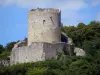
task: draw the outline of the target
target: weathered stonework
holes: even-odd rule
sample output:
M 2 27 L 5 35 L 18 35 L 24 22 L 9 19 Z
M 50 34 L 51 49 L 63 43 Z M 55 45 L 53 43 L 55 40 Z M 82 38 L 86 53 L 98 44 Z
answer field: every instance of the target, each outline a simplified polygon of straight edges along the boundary
M 10 64 L 10 60 L 0 60 L 0 67 L 7 66 L 11 65 Z
M 15 44 L 13 48 L 19 48 L 17 47 L 27 46 L 27 38 L 26 38 L 22 41 L 20 41 Z
M 42 43 L 35 42 L 33 43 L 29 46 L 20 47 L 18 48 L 14 48 L 12 51 L 11 57 L 10 64 L 22 63 L 27 62 L 33 62 L 31 61 L 35 62 L 38 61 L 42 61 L 46 59 L 56 58 L 57 54 L 57 52 L 64 52 L 65 50 L 66 54 L 68 53 L 69 54 L 73 52 L 68 51 L 69 45 L 65 43 L 60 43 L 62 42 L 58 43 L 48 43 L 40 42 Z
M 57 56 L 57 52 L 63 52 L 63 53 L 71 56 L 72 55 L 73 55 L 74 46 L 71 44 L 69 43 L 72 43 L 67 41 L 69 41 L 67 36 L 63 33 L 62 35 L 61 32 L 61 11 L 58 9 L 31 9 L 33 10 L 29 11 L 28 16 L 28 41 L 23 43 L 24 42 L 18 42 L 12 50 L 10 58 L 10 64 L 12 65 L 18 63 L 32 62 L 41 61 L 48 59 L 56 58 Z M 26 47 L 26 43 L 28 42 L 28 44 Z
M 32 42 L 49 42 L 47 43 L 60 42 L 61 40 L 61 29 L 60 31 L 61 27 L 61 11 L 58 9 L 35 9 L 28 12 L 28 46 L 31 45 Z
M 86 54 L 84 50 L 80 48 L 76 47 L 75 46 L 74 52 L 76 55 L 77 56 L 85 56 Z

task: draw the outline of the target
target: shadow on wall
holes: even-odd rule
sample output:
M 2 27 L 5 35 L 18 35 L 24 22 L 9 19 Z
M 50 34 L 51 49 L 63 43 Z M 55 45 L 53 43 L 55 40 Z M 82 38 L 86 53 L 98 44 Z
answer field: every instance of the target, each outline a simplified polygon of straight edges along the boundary
M 66 42 L 67 43 L 68 42 L 68 38 L 64 32 L 62 32 L 61 35 L 61 42 Z

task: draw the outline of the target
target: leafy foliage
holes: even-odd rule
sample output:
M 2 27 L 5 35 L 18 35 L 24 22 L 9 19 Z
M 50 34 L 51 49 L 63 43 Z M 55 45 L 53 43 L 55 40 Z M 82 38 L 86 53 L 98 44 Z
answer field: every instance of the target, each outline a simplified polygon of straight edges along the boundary
M 55 59 L 43 61 L 32 63 L 28 63 L 18 64 L 7 67 L 1 67 L 0 70 L 0 75 L 99 75 L 100 73 L 100 69 L 99 71 L 100 66 L 100 59 L 97 59 L 95 56 L 94 58 L 88 57 L 79 57 L 71 56 L 73 57 L 65 56 L 60 60 L 53 60 Z M 98 61 L 99 63 L 97 63 Z
M 5 47 L 4 49 L 3 45 L 0 45 L 0 55 L 4 50 L 5 52 Z
M 76 26 L 78 27 L 72 26 L 64 26 L 62 30 L 64 32 L 71 38 L 72 38 L 74 43 L 75 43 L 75 46 L 83 48 L 83 42 L 87 40 L 89 41 L 93 40 L 93 39 L 98 37 L 99 39 L 100 37 L 100 22 L 93 21 L 91 22 L 89 23 L 91 24 L 85 25 L 84 23 L 80 23 Z
M 12 43 L 8 43 L 4 48 L 3 45 L 0 45 L 0 60 L 5 59 L 9 59 L 10 53 L 12 49 L 14 46 L 14 44 L 17 42 L 10 42 Z
M 93 21 L 91 22 L 87 25 L 86 25 L 83 23 L 79 23 L 76 27 L 74 26 L 64 26 L 62 30 L 64 31 L 62 32 L 64 32 L 71 38 L 72 38 L 75 45 L 76 46 L 84 49 L 88 55 L 92 55 L 95 54 L 96 50 L 100 50 L 100 22 Z
M 17 42 L 12 42 L 8 43 L 5 47 L 5 49 L 9 51 L 10 53 L 11 51 L 14 46 L 14 44 Z
M 59 53 L 58 52 L 58 56 L 57 60 L 54 59 L 43 61 L 28 63 L 18 64 L 7 67 L 0 67 L 0 75 L 100 75 L 100 23 L 98 22 L 93 21 L 91 22 L 87 25 L 83 24 L 85 23 L 80 23 L 76 26 L 78 27 L 72 26 L 64 26 L 62 29 L 62 31 L 66 33 L 69 37 L 73 39 L 73 41 L 75 44 L 75 46 L 79 47 L 84 49 L 87 54 L 87 56 L 81 57 L 73 56 L 69 56 L 63 55 Z M 3 57 L 1 58 L 6 58 L 10 53 L 13 46 L 15 42 L 10 42 L 12 43 L 8 43 L 6 47 L 2 47 L 4 46 L 0 45 L 0 58 Z

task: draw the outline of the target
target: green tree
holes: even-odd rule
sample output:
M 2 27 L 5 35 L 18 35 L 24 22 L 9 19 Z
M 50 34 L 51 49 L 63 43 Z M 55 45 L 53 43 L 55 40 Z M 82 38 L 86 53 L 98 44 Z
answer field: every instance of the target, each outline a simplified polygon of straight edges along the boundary
M 5 48 L 7 50 L 11 52 L 11 51 L 14 46 L 14 44 L 17 42 L 11 42 L 7 44 Z
M 100 49 L 100 38 L 99 37 L 95 37 L 93 40 L 89 41 L 84 41 L 83 45 L 85 52 L 89 55 L 94 55 L 98 49 L 99 51 Z
M 99 37 L 100 39 L 100 22 L 92 21 L 87 25 L 86 25 L 83 23 L 79 23 L 76 27 L 74 26 L 64 26 L 62 30 L 64 32 L 71 38 L 72 38 L 74 43 L 75 43 L 75 46 L 82 48 L 83 48 L 83 45 L 84 41 L 88 40 L 89 41 L 93 40 L 94 38 Z
M 85 24 L 81 22 L 82 23 L 80 23 L 76 26 L 79 28 L 84 28 L 86 25 Z
M 0 45 L 0 54 L 5 51 L 5 47 L 4 49 L 3 45 Z

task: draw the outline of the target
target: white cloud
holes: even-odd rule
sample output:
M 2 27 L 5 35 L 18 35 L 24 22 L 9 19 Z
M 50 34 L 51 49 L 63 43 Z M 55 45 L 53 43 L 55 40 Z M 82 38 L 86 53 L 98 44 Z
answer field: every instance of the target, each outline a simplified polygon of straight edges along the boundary
M 84 0 L 66 0 L 66 1 L 59 4 L 61 6 L 58 6 L 62 9 L 67 10 L 65 9 L 70 10 L 78 10 L 86 7 L 87 5 Z
M 100 5 L 100 0 L 93 0 L 92 2 L 92 6 L 95 6 Z
M 85 1 L 87 0 L 0 0 L 0 4 L 3 6 L 8 6 L 13 4 L 19 7 L 26 8 L 38 8 L 36 7 L 45 8 L 60 8 L 62 11 L 62 19 L 66 19 L 66 22 L 64 23 L 71 24 L 75 24 L 83 19 L 85 17 L 82 17 L 82 16 L 78 11 L 82 9 L 83 8 L 87 7 L 88 5 Z
M 96 20 L 99 21 L 100 21 L 100 11 L 97 15 Z
M 60 1 L 56 0 L 0 0 L 0 4 L 3 6 L 7 6 L 13 4 L 14 4 L 21 7 L 21 6 L 24 7 L 45 7 L 43 8 L 50 7 L 58 7 L 63 9 L 67 9 L 76 10 L 82 8 L 86 6 L 85 0 L 58 0 Z
M 29 7 L 33 4 L 34 6 L 35 2 L 39 1 L 37 0 L 0 0 L 0 4 L 3 6 L 8 6 L 13 4 L 18 6 L 21 7 Z

